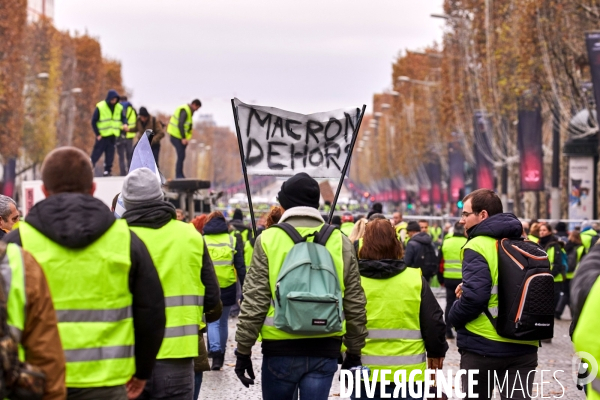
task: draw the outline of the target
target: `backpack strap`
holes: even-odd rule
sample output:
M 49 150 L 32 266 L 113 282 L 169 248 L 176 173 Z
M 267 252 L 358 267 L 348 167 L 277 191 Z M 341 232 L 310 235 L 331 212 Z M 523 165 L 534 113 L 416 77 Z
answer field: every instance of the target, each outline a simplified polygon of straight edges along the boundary
M 296 244 L 307 241 L 306 240 L 306 238 L 302 237 L 298 231 L 291 225 L 287 223 L 283 222 L 278 224 L 272 226 L 272 227 L 281 229 L 282 230 L 293 240 L 294 244 Z
M 327 224 L 324 224 L 320 231 L 315 235 L 314 242 L 323 245 L 324 247 L 332 234 L 337 228 L 336 226 Z

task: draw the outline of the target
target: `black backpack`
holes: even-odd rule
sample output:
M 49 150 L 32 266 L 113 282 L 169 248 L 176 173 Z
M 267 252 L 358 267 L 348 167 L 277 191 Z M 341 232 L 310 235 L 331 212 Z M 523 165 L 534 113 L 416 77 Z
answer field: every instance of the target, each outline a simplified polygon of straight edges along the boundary
M 417 257 L 414 267 L 421 268 L 423 275 L 427 276 L 431 276 L 435 275 L 438 270 L 439 266 L 439 262 L 438 257 L 435 251 L 433 244 L 420 244 L 421 248 Z
M 506 239 L 499 240 L 498 247 L 498 316 L 494 321 L 488 309 L 486 313 L 499 335 L 506 338 L 521 340 L 538 340 L 549 339 L 553 337 L 554 318 L 554 279 L 550 271 L 550 265 L 547 254 L 538 244 L 522 238 L 516 239 Z

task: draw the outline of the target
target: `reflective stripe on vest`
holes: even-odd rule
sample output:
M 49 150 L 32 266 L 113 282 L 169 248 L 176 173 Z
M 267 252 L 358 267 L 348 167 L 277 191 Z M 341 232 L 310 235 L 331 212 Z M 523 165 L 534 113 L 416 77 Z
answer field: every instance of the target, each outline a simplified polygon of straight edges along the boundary
M 261 245 L 266 255 L 268 261 L 269 279 L 269 284 L 271 291 L 272 298 L 275 298 L 275 287 L 280 270 L 285 258 L 294 245 L 293 241 L 286 233 L 279 229 L 267 229 L 261 233 Z M 305 335 L 288 333 L 280 330 L 272 325 L 268 325 L 269 318 L 271 322 L 275 314 L 275 309 L 271 301 L 267 315 L 260 332 L 263 340 L 285 340 L 290 339 L 313 338 L 332 337 L 343 336 L 345 333 L 345 320 L 343 320 L 342 327 L 342 331 L 328 334 L 316 335 Z M 332 234 L 325 246 L 332 256 L 340 284 L 343 298 L 345 291 L 344 278 L 344 269 L 342 252 L 343 246 L 343 235 L 339 230 L 335 230 Z M 322 225 L 317 227 L 307 228 L 304 227 L 296 228 L 300 234 L 305 237 L 319 231 Z M 313 241 L 312 235 L 306 240 Z
M 132 305 L 132 296 L 129 290 L 129 274 L 131 266 L 131 253 L 130 248 L 131 234 L 124 220 L 117 220 L 102 236 L 85 248 L 78 249 L 66 248 L 54 242 L 25 222 L 21 224 L 19 231 L 23 247 L 33 255 L 44 271 L 52 296 L 55 309 L 59 318 L 58 327 L 67 362 L 66 367 L 66 387 L 81 388 L 122 385 L 126 383 L 135 372 L 133 349 L 134 342 L 133 319 L 129 310 Z
M 100 101 L 96 106 L 99 111 L 99 119 L 96 125 L 99 132 L 102 137 L 119 136 L 121 132 L 123 107 L 121 103 L 116 103 L 112 112 L 107 102 L 105 101 Z
M 476 252 L 486 259 L 492 280 L 492 291 L 488 305 L 488 309 L 493 318 L 498 317 L 498 261 L 497 240 L 491 237 L 483 236 L 478 236 L 471 239 L 466 243 L 461 252 L 461 259 L 464 259 L 463 255 L 465 250 L 469 249 Z M 502 342 L 525 344 L 535 346 L 539 345 L 539 341 L 527 341 L 510 339 L 502 337 L 498 334 L 485 313 L 481 313 L 476 319 L 467 323 L 465 327 L 469 331 L 490 340 Z
M 580 263 L 585 251 L 585 247 L 581 245 L 576 248 L 577 253 L 577 262 L 574 270 L 573 271 L 569 270 L 566 275 L 568 280 L 569 279 L 573 279 L 577 270 L 579 267 Z
M 368 334 L 361 356 L 362 362 L 372 370 L 383 369 L 391 369 L 392 376 L 397 370 L 406 370 L 407 377 L 414 370 L 425 370 L 426 351 L 420 325 L 420 313 L 422 282 L 421 269 L 407 268 L 399 274 L 387 279 L 374 279 L 361 276 L 361 282 L 367 301 L 367 326 Z M 420 374 L 415 377 L 417 381 L 422 381 L 424 375 Z M 395 294 L 401 292 L 402 296 L 399 300 Z
M 25 315 L 26 300 L 25 277 L 25 268 L 22 256 L 22 252 L 18 245 L 14 244 L 6 244 L 6 253 L 0 264 L 0 269 L 5 285 L 4 289 L 7 296 L 7 321 L 10 331 L 18 346 L 19 357 L 21 361 L 25 361 L 25 355 L 24 350 L 21 344 L 22 334 L 24 330 L 26 314 Z
M 596 360 L 600 360 L 600 340 L 598 334 L 600 330 L 600 320 L 598 317 L 598 307 L 600 304 L 600 279 L 596 279 L 583 305 L 577 324 L 573 333 L 572 340 L 576 351 L 589 353 Z M 588 386 L 587 398 L 596 400 L 600 399 L 600 371 L 598 371 L 595 379 Z
M 129 139 L 133 139 L 136 135 L 137 120 L 137 116 L 135 111 L 132 106 L 128 106 L 128 107 L 126 111 L 126 116 L 128 123 L 128 130 L 126 133 L 126 138 Z
M 447 279 L 462 279 L 462 272 L 461 251 L 467 240 L 464 236 L 451 236 L 444 239 L 441 249 L 444 261 L 444 268 L 443 277 Z
M 179 139 L 190 139 L 192 135 L 192 112 L 190 107 L 187 103 L 186 105 L 179 106 L 171 117 L 167 128 L 167 132 L 172 136 Z M 186 114 L 186 120 L 184 125 L 185 133 L 180 132 L 179 125 L 179 117 L 182 110 L 185 110 Z
M 222 233 L 220 234 L 208 234 L 204 236 L 207 247 L 213 263 L 220 287 L 225 288 L 229 287 L 236 283 L 237 279 L 237 275 L 234 265 L 234 256 L 236 252 L 237 242 L 237 238 L 227 233 Z
M 163 359 L 197 357 L 198 353 L 198 331 L 206 326 L 202 320 L 205 288 L 200 279 L 204 249 L 204 242 L 203 238 L 192 225 L 176 220 L 172 220 L 160 228 L 156 229 L 141 227 L 130 227 L 146 245 L 151 256 L 161 281 L 165 297 L 166 315 L 166 326 L 164 338 L 157 359 Z

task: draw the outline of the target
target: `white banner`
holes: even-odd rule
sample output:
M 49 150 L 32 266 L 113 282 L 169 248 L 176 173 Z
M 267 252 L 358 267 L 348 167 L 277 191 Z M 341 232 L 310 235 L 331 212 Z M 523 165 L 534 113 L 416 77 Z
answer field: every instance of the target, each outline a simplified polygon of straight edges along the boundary
M 300 172 L 305 172 L 315 178 L 340 178 L 350 149 L 350 145 L 361 113 L 359 108 L 342 109 L 306 115 L 291 112 L 275 108 L 245 104 L 236 98 L 234 104 L 237 110 L 239 126 L 248 175 L 292 176 Z
M 594 187 L 594 161 L 593 157 L 571 157 L 569 160 L 569 219 L 594 219 L 593 208 L 593 197 L 595 192 Z

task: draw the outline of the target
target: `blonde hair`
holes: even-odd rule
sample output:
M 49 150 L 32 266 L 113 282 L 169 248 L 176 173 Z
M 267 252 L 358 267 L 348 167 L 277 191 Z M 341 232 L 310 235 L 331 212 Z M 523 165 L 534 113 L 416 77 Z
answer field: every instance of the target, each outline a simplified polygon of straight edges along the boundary
M 368 220 L 366 218 L 362 218 L 356 222 L 349 236 L 349 239 L 353 242 L 361 238 L 363 238 L 364 234 L 365 234 L 366 224 Z

